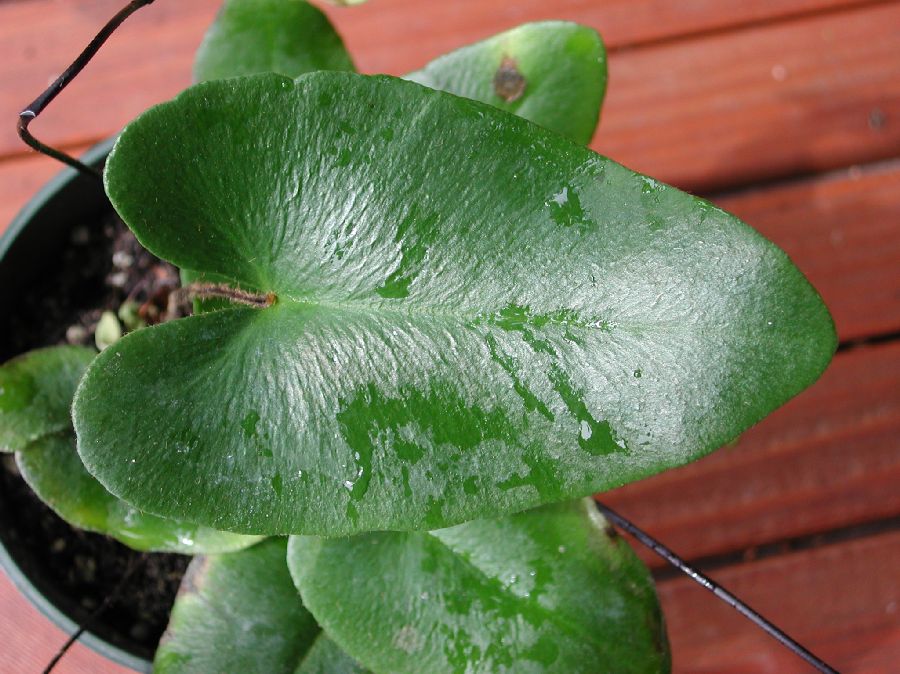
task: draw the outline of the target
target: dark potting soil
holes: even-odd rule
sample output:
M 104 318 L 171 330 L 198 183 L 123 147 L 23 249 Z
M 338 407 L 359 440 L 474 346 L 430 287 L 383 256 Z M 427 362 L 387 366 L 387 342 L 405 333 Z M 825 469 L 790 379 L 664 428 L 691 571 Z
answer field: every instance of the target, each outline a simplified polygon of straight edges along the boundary
M 105 600 L 109 605 L 87 625 L 89 630 L 136 655 L 151 657 L 165 628 L 179 583 L 190 558 L 182 555 L 138 553 L 108 537 L 73 529 L 38 499 L 20 477 L 11 456 L 6 456 L 0 469 L 0 526 L 6 548 L 40 591 L 82 626 Z M 103 311 L 116 312 L 125 300 L 134 301 L 151 324 L 166 305 L 168 293 L 178 285 L 178 271 L 143 249 L 122 222 L 112 215 L 103 224 L 75 227 L 54 275 L 23 292 L 16 314 L 5 318 L 8 327 L 0 343 L 0 362 L 34 348 L 59 344 L 93 344 L 95 327 Z

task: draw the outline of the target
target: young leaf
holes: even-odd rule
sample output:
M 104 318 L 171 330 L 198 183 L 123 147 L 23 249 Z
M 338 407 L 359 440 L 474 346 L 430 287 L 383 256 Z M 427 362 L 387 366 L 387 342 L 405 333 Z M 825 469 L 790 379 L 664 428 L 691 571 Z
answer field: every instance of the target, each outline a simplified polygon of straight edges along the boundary
M 0 366 L 0 451 L 10 452 L 22 450 L 32 442 L 47 435 L 71 429 L 70 407 L 76 386 L 87 366 L 96 355 L 94 350 L 82 347 L 63 346 L 36 350 L 15 358 Z
M 199 270 L 278 297 L 268 308 L 230 308 L 133 332 L 98 356 L 80 385 L 73 408 L 80 452 L 87 466 L 112 492 L 149 511 L 239 532 L 341 534 L 376 529 L 431 529 L 594 493 L 693 460 L 728 441 L 817 379 L 836 346 L 832 322 L 817 293 L 781 251 L 731 215 L 707 203 L 635 173 L 523 120 L 485 105 L 392 78 L 316 72 L 292 81 L 272 75 L 205 83 L 144 114 L 123 132 L 107 164 L 106 187 L 115 207 L 147 248 L 183 268 Z
M 303 0 L 226 0 L 225 5 L 208 31 L 195 57 L 194 78 L 197 82 L 259 73 L 272 72 L 292 77 L 316 70 L 354 70 L 353 63 L 339 36 L 327 18 L 320 10 Z
M 156 653 L 154 667 L 155 674 L 207 674 L 223 672 L 239 672 L 243 674 L 292 674 L 301 658 L 311 646 L 319 633 L 319 629 L 311 615 L 303 606 L 289 575 L 285 561 L 286 539 L 269 539 L 247 550 L 225 555 L 195 558 L 188 568 L 171 613 L 169 624 Z
M 665 631 L 650 574 L 624 540 L 617 538 L 589 499 L 546 507 L 501 519 L 475 521 L 449 529 L 411 533 L 379 532 L 343 539 L 291 537 L 287 562 L 306 605 L 329 635 L 351 655 L 375 671 L 395 672 L 577 672 L 657 673 L 669 670 L 669 658 Z
M 143 513 L 111 495 L 86 470 L 77 454 L 74 434 L 70 431 L 44 437 L 31 443 L 26 450 L 17 453 L 16 458 L 22 476 L 39 498 L 71 525 L 87 530 L 106 534 L 137 550 L 175 552 L 187 554 L 226 552 L 244 548 L 257 542 L 260 538 L 218 531 L 194 524 L 170 520 Z
M 607 78 L 605 49 L 600 36 L 593 29 L 570 22 L 550 21 L 526 24 L 437 58 L 422 69 L 406 76 L 411 80 L 433 88 L 487 103 L 513 113 L 563 135 L 582 145 L 590 141 L 595 131 L 606 87 Z
M 328 637 L 322 632 L 304 657 L 293 674 L 371 674 L 370 671 L 361 666 L 341 649 Z

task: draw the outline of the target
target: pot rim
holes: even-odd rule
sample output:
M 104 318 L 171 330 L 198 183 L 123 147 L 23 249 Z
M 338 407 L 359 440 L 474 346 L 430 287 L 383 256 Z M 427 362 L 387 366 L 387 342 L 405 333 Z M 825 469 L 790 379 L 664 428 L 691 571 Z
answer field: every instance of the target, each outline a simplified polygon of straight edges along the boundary
M 40 213 L 47 203 L 57 197 L 60 191 L 80 176 L 75 168 L 65 168 L 44 185 L 27 203 L 15 217 L 0 237 L 0 262 L 4 259 L 17 238 Z M 56 626 L 70 635 L 79 629 L 80 625 L 67 615 L 42 593 L 12 557 L 0 539 L 0 567 L 23 596 Z M 129 652 L 107 641 L 88 629 L 77 640 L 95 652 L 116 663 L 136 671 L 149 673 L 153 667 L 149 660 Z M 90 165 L 97 165 L 108 155 L 115 141 L 114 137 L 91 147 L 82 157 L 82 161 Z

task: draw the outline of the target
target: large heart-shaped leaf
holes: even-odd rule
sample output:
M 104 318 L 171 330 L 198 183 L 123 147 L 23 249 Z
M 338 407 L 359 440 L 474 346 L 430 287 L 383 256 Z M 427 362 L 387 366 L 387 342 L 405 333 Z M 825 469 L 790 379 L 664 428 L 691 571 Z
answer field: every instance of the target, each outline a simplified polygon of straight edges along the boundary
M 339 36 L 325 15 L 318 9 L 304 0 L 227 0 L 215 21 L 208 31 L 195 57 L 194 70 L 194 81 L 204 81 L 267 72 L 273 72 L 292 77 L 316 70 L 353 70 L 353 63 Z
M 270 539 L 239 553 L 195 558 L 189 567 L 172 610 L 168 627 L 155 656 L 154 671 L 159 674 L 210 674 L 232 672 L 243 674 L 292 674 L 300 661 L 315 641 L 320 631 L 310 613 L 304 608 L 290 577 L 285 560 L 286 539 Z
M 817 293 L 781 251 L 731 215 L 707 203 L 633 172 L 519 118 L 482 104 L 391 78 L 320 72 L 292 81 L 272 75 L 205 83 L 144 114 L 124 131 L 107 163 L 106 184 L 111 200 L 145 247 L 182 267 L 211 273 L 278 298 L 267 308 L 236 307 L 159 325 L 127 336 L 95 359 L 77 392 L 74 410 L 80 454 L 88 467 L 112 492 L 148 511 L 241 532 L 338 534 L 377 529 L 431 529 L 597 492 L 696 458 L 727 442 L 816 379 L 831 357 L 835 342 L 832 322 Z
M 166 519 L 143 513 L 112 495 L 86 471 L 77 453 L 74 434 L 70 431 L 44 437 L 32 443 L 23 451 L 17 453 L 16 458 L 22 476 L 39 498 L 70 524 L 79 528 L 109 535 L 135 550 L 175 552 L 189 554 L 228 552 L 245 548 L 258 541 L 258 537 L 219 531 L 187 522 Z
M 606 87 L 606 56 L 602 40 L 595 30 L 574 23 L 553 21 L 526 24 L 435 59 L 422 69 L 411 74 L 406 78 L 433 88 L 494 105 L 568 137 L 580 144 L 588 144 L 595 130 Z
M 96 354 L 94 350 L 82 347 L 64 346 L 36 350 L 15 358 L 0 366 L 0 452 L 12 452 L 22 450 L 31 443 L 47 435 L 71 429 L 70 409 L 75 388 L 83 373 Z
M 287 558 L 291 571 L 306 605 L 329 635 L 353 657 L 377 672 L 558 672 L 568 674 L 603 672 L 656 674 L 668 670 L 669 655 L 661 616 L 650 574 L 626 543 L 614 535 L 589 499 L 544 508 L 500 519 L 482 520 L 435 532 L 379 532 L 342 539 L 292 537 Z

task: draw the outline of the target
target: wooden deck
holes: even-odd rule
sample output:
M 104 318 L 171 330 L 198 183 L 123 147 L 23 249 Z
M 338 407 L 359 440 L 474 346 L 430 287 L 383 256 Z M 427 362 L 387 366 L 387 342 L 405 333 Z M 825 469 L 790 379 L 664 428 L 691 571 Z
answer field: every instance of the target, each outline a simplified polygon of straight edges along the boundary
M 883 674 L 900 671 L 900 3 L 857 0 L 520 0 L 515 2 L 374 0 L 358 9 L 329 10 L 362 71 L 401 74 L 450 49 L 529 20 L 556 18 L 575 20 L 599 29 L 609 46 L 611 79 L 603 120 L 592 147 L 631 167 L 712 199 L 737 214 L 785 249 L 821 292 L 836 319 L 842 347 L 822 381 L 751 430 L 737 444 L 696 463 L 608 494 L 603 499 L 707 571 L 844 672 Z M 111 134 L 147 106 L 172 96 L 189 83 L 191 55 L 220 0 L 160 0 L 130 21 L 50 111 L 31 127 L 40 138 L 76 152 Z M 0 230 L 58 166 L 25 150 L 14 134 L 15 114 L 70 61 L 123 0 L 0 0 L 0 224 Z M 776 673 L 812 671 L 758 629 L 687 580 L 674 577 L 647 554 L 660 579 L 659 588 L 668 622 L 676 672 Z M 64 639 L 0 578 L 0 672 L 37 672 Z M 78 646 L 57 672 L 124 672 Z

